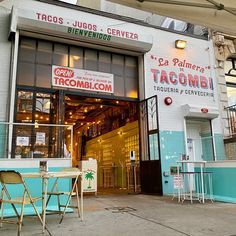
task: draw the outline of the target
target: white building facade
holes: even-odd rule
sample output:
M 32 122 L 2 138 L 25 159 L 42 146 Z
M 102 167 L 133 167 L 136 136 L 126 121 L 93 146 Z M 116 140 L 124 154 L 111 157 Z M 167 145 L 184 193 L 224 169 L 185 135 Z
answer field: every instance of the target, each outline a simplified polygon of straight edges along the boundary
M 22 171 L 38 168 L 39 157 L 48 159 L 50 168 L 56 168 L 71 165 L 71 158 L 62 158 L 51 146 L 46 152 L 34 149 L 32 144 L 35 140 L 24 133 L 17 134 L 26 128 L 17 129 L 13 124 L 23 123 L 32 124 L 34 129 L 38 123 L 49 125 L 66 125 L 62 121 L 66 115 L 58 108 L 68 101 L 64 97 L 82 97 L 98 99 L 114 100 L 118 103 L 127 102 L 136 104 L 137 124 L 138 144 L 130 149 L 127 145 L 122 147 L 125 153 L 136 150 L 141 190 L 145 192 L 161 194 L 171 194 L 173 190 L 173 180 L 170 174 L 170 166 L 177 166 L 176 161 L 185 156 L 188 160 L 197 161 L 206 161 L 214 175 L 215 162 L 225 160 L 218 87 L 218 82 L 216 76 L 214 51 L 212 41 L 204 39 L 166 31 L 146 25 L 137 24 L 134 20 L 66 4 L 47 1 L 16 0 L 1 3 L 1 49 L 0 77 L 1 83 L 1 107 L 0 118 L 3 123 L 2 133 L 5 138 L 1 140 L 2 152 L 0 158 L 1 167 L 5 169 L 11 168 Z M 48 114 L 47 119 L 43 119 L 43 109 L 37 114 L 37 102 L 46 99 L 55 106 L 51 107 L 52 117 Z M 46 131 L 37 132 L 31 130 L 31 134 L 36 132 L 36 142 L 42 146 L 50 139 Z M 181 40 L 187 42 L 186 49 L 180 49 L 175 46 L 176 40 Z M 53 145 L 56 150 L 63 142 L 64 137 L 57 135 L 58 143 Z M 215 196 L 224 199 L 228 197 L 220 192 L 216 186 Z M 23 100 L 31 99 L 36 102 L 24 103 L 24 110 L 20 105 Z M 213 185 L 217 185 L 217 178 L 213 179 Z M 120 178 L 118 168 L 117 173 L 117 183 Z M 55 68 L 59 68 L 60 74 L 55 72 Z M 5 129 L 4 122 L 6 122 L 9 129 Z M 105 86 L 111 86 L 109 90 L 105 90 Z M 72 79 L 72 73 L 78 75 Z M 98 140 L 102 145 L 102 140 L 98 136 Z M 27 109 L 31 111 L 26 117 Z M 44 95 L 38 99 L 39 93 Z M 126 124 L 131 122 L 130 116 Z M 37 115 L 42 116 L 41 122 Z M 114 160 L 119 157 L 114 155 Z

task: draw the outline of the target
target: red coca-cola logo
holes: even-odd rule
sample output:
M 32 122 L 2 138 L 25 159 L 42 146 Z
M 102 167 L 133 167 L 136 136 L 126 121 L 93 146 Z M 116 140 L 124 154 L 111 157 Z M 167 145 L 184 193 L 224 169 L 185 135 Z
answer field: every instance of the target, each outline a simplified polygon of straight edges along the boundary
M 203 113 L 208 113 L 208 109 L 206 108 L 202 108 L 201 111 Z
M 70 69 L 66 68 L 58 67 L 54 69 L 54 75 L 67 78 L 71 78 L 74 77 L 74 71 Z

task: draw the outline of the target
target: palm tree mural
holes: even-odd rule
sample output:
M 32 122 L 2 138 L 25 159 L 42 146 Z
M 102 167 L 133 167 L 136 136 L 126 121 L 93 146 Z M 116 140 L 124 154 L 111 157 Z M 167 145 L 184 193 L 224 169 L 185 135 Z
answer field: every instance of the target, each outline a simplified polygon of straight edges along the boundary
M 94 178 L 94 173 L 92 171 L 88 171 L 85 175 L 85 179 L 89 181 L 89 185 L 89 186 L 86 188 L 91 189 L 91 185 L 90 184 L 91 184 L 91 180 L 95 179 Z

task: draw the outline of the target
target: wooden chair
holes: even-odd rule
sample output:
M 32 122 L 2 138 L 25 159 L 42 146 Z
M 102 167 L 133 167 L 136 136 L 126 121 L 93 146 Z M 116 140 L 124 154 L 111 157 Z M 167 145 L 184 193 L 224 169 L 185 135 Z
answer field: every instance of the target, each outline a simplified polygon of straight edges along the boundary
M 78 175 L 75 179 L 74 177 L 74 183 L 72 184 L 72 188 L 70 192 L 60 191 L 58 185 L 58 180 L 61 178 L 56 178 L 56 179 L 50 192 L 47 193 L 48 197 L 46 205 L 48 205 L 49 202 L 52 196 L 56 196 L 57 198 L 58 210 L 46 210 L 58 213 L 62 215 L 62 217 L 59 223 L 62 223 L 66 210 L 68 207 L 77 209 L 78 215 L 79 218 L 81 216 L 80 211 L 80 203 L 79 196 L 78 181 L 79 177 Z M 72 168 L 64 168 L 60 171 L 65 172 L 69 172 L 78 171 L 78 168 Z M 66 204 L 61 204 L 60 197 L 61 196 L 67 196 Z M 69 202 L 71 202 L 71 198 L 72 196 L 76 196 L 76 205 L 73 205 Z M 62 211 L 61 208 L 64 208 Z
M 20 173 L 12 170 L 8 170 L 10 171 L 0 171 L 0 182 L 2 186 L 1 196 L 0 201 L 0 208 L 1 212 L 0 225 L 1 228 L 3 222 L 7 223 L 18 224 L 18 228 L 17 235 L 19 236 L 21 231 L 23 220 L 24 210 L 24 206 L 27 205 L 31 204 L 33 207 L 42 225 L 43 223 L 42 219 L 35 205 L 35 202 L 41 199 L 41 197 L 32 197 L 25 182 Z M 10 203 L 18 219 L 18 221 L 8 220 L 9 219 L 4 219 L 4 203 Z M 9 185 L 14 185 L 23 186 L 23 196 L 12 198 L 8 189 Z M 15 205 L 16 204 L 22 205 L 21 206 L 21 210 L 20 214 L 19 214 Z

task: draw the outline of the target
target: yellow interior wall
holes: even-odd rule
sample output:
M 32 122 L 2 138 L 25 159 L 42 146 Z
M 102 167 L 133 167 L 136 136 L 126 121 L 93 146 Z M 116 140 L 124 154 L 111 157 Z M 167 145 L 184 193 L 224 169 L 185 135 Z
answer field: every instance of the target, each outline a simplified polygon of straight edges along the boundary
M 98 186 L 104 186 L 104 173 L 105 169 L 110 169 L 115 172 L 116 179 L 114 181 L 116 186 L 120 187 L 124 187 L 127 183 L 127 170 L 130 166 L 130 152 L 131 150 L 135 151 L 135 156 L 137 163 L 139 160 L 139 136 L 138 121 L 134 121 L 136 122 L 128 123 L 122 127 L 100 136 L 91 140 L 86 142 L 86 158 L 90 157 L 96 159 L 98 163 Z M 123 180 L 121 179 L 123 173 Z

